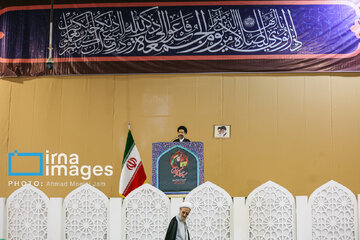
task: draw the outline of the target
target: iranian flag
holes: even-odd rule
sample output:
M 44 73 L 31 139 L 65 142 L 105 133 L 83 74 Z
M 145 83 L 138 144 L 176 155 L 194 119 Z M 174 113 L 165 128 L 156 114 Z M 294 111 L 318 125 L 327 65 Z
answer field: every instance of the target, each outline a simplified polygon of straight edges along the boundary
M 134 141 L 130 130 L 129 129 L 122 165 L 122 169 L 120 178 L 119 191 L 120 196 L 125 197 L 133 190 L 142 185 L 146 181 L 146 176 L 139 153 Z

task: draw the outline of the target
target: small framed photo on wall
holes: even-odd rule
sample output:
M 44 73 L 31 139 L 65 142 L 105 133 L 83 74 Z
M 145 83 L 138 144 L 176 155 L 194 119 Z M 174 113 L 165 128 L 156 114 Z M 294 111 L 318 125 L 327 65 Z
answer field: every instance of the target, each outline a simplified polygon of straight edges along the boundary
M 217 124 L 219 125 L 214 125 L 214 138 L 230 138 L 231 130 L 231 125 L 225 125 Z

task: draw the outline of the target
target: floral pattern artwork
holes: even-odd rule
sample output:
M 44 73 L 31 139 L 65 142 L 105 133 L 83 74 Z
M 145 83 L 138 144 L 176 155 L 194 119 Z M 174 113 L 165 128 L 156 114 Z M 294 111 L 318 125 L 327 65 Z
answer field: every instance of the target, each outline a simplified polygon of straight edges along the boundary
M 65 231 L 65 239 L 74 240 L 81 240 L 85 239 L 94 240 L 104 240 L 108 239 L 108 198 L 100 191 L 88 184 L 84 184 L 70 193 L 64 200 Z
M 193 207 L 187 221 L 188 226 L 191 233 L 191 239 L 198 240 L 225 240 L 230 239 L 230 233 L 231 217 L 230 219 L 232 201 L 231 196 L 223 189 L 210 182 L 206 182 L 191 191 L 184 200 L 192 203 Z
M 252 191 L 247 198 L 246 205 L 249 212 L 249 240 L 268 240 L 272 239 L 281 240 L 292 240 L 296 238 L 295 229 L 295 204 L 294 197 L 284 188 L 273 182 L 269 181 Z
M 156 188 L 148 184 L 145 184 L 133 191 L 125 198 L 123 208 L 124 230 L 122 239 L 131 240 L 164 240 L 169 221 L 170 210 L 170 202 L 167 196 L 162 192 Z
M 356 197 L 350 190 L 334 181 L 330 181 L 313 192 L 309 199 L 311 215 L 311 223 L 312 240 L 353 240 L 358 239 L 358 232 L 357 227 L 358 225 L 357 218 Z
M 48 235 L 47 229 L 48 213 L 48 207 L 49 199 L 43 192 L 29 184 L 20 188 L 10 195 L 7 201 L 7 217 L 8 223 L 7 240 L 22 240 L 24 239 L 29 240 L 46 240 Z

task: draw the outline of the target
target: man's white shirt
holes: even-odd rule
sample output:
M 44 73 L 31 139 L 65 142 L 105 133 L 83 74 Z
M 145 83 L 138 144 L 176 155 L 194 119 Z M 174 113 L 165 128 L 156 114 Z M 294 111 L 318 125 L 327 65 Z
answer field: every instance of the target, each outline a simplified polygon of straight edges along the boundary
M 181 221 L 179 215 L 176 216 L 176 217 L 178 224 L 176 236 L 176 240 L 187 240 L 189 239 L 188 236 L 186 223 Z

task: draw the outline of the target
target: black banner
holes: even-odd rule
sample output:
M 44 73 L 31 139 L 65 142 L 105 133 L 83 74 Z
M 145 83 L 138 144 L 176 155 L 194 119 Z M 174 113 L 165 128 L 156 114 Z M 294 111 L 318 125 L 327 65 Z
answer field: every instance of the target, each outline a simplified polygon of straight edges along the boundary
M 76 1 L 76 3 L 67 1 L 56 1 L 53 10 L 53 22 L 50 26 L 51 5 L 47 2 L 38 0 L 29 5 L 24 1 L 1 2 L 0 19 L 0 64 L 1 76 L 27 76 L 83 74 L 154 73 L 213 72 L 285 72 L 331 71 L 356 72 L 360 70 L 359 58 L 360 48 L 360 11 L 356 2 L 330 1 L 209 1 L 183 2 L 178 1 L 142 2 L 102 2 Z

